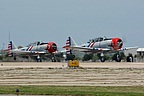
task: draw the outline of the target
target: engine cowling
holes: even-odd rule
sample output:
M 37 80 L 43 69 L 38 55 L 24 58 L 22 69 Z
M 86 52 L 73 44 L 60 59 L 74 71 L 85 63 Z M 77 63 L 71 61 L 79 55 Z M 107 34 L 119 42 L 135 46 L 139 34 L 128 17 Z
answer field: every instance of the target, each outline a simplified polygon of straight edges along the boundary
M 114 50 L 116 50 L 121 49 L 123 45 L 123 41 L 119 38 L 113 38 L 112 41 L 112 46 Z
M 56 52 L 57 51 L 57 47 L 56 43 L 52 42 L 49 42 L 47 45 L 47 49 L 45 50 L 47 50 L 51 53 Z

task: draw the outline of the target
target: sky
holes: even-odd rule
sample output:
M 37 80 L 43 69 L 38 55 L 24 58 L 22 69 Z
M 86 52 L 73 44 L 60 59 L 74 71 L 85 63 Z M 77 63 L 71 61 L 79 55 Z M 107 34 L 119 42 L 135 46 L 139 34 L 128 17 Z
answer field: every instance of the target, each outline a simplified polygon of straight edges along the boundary
M 106 36 L 107 37 L 118 37 L 123 39 L 124 43 L 124 47 L 128 47 L 135 46 L 144 47 L 144 0 L 0 0 L 0 48 L 6 48 L 9 41 L 9 38 L 14 41 L 17 46 L 25 46 L 32 42 L 39 41 L 48 42 L 52 41 L 57 43 L 58 47 L 60 48 L 65 45 L 66 40 L 70 35 L 74 39 L 77 44 L 81 44 L 86 42 L 93 38 Z

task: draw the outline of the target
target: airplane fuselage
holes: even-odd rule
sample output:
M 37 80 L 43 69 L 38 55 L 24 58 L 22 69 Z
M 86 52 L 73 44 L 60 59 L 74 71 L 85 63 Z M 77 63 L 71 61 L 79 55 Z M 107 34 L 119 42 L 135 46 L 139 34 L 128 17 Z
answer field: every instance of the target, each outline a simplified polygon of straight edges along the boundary
M 109 48 L 111 50 L 118 50 L 122 48 L 123 43 L 121 39 L 119 38 L 114 38 L 107 40 L 95 41 L 86 43 L 81 45 L 81 47 L 86 47 L 95 49 L 98 48 Z
M 41 54 L 52 53 L 57 51 L 57 47 L 56 43 L 52 42 L 46 43 L 39 43 L 35 45 L 30 45 L 22 48 L 18 48 L 14 45 L 12 41 L 11 41 L 9 45 L 8 51 L 14 55 L 16 56 L 17 55 L 36 55 Z
M 87 47 L 94 48 L 110 48 L 112 43 L 112 40 L 108 40 L 106 41 L 96 42 L 92 42 L 87 44 Z

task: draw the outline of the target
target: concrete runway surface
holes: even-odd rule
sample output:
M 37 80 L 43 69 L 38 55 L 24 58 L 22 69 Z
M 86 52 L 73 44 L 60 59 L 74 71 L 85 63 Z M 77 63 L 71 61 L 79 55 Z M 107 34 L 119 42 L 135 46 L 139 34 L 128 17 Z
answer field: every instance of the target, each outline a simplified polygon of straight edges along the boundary
M 93 62 L 95 63 L 88 62 L 86 63 L 80 62 L 80 67 L 78 68 L 68 68 L 67 63 L 68 62 L 57 62 L 55 63 L 49 62 L 5 62 L 0 62 L 0 85 L 46 85 L 65 86 L 144 86 L 144 63 L 139 63 L 135 62 L 131 63 L 123 62 L 118 63 L 116 62 L 107 62 L 103 63 L 99 62 Z M 0 96 L 4 96 L 5 95 L 0 95 Z

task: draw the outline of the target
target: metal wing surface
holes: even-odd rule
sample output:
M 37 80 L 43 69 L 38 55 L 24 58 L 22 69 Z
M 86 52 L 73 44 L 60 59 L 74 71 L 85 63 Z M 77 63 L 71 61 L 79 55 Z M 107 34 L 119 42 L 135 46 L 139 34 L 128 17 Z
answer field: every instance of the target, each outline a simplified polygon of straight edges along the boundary
M 42 51 L 24 51 L 14 50 L 9 51 L 11 52 L 18 55 L 33 55 L 42 54 L 40 55 L 45 54 L 48 52 Z
M 88 52 L 97 53 L 101 53 L 99 52 L 103 53 L 112 52 L 119 51 L 123 51 L 128 50 L 135 49 L 139 48 L 137 47 L 139 46 L 131 47 L 122 48 L 118 50 L 114 50 L 107 48 L 93 48 L 87 47 L 75 46 L 71 46 L 70 49 L 79 51 L 84 52 Z
M 111 51 L 110 49 L 106 48 L 95 48 L 85 47 L 75 46 L 71 46 L 70 49 L 79 51 L 84 52 L 92 52 L 94 53 L 105 52 L 103 53 Z

